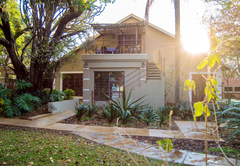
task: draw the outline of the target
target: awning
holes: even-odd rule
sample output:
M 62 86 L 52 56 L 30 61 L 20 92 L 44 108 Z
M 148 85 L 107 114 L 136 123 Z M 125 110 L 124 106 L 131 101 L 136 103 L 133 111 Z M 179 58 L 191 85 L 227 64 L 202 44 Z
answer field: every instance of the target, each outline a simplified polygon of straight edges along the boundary
M 136 31 L 138 34 L 142 34 L 145 33 L 146 29 L 146 24 L 143 22 L 138 22 L 136 23 L 131 23 L 113 24 L 91 24 L 91 25 L 94 29 L 95 30 L 102 35 L 113 34 L 136 34 Z

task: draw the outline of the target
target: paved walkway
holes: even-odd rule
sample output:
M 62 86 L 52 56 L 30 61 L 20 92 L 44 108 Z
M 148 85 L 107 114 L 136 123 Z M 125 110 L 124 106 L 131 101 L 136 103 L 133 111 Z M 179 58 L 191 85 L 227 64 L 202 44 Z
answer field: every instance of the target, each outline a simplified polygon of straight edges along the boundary
M 73 124 L 56 123 L 74 115 L 75 115 L 75 112 L 70 110 L 65 112 L 47 116 L 43 115 L 35 117 L 30 120 L 12 119 L 4 118 L 0 118 L 0 124 L 14 125 L 19 126 L 39 128 L 58 130 L 64 130 L 73 132 L 75 134 L 98 143 L 101 143 L 119 149 L 126 150 L 125 147 L 131 152 L 140 154 L 144 153 L 144 155 L 151 158 L 160 159 L 166 159 L 173 162 L 179 163 L 183 163 L 189 165 L 205 165 L 205 154 L 203 154 L 181 150 L 172 149 L 167 155 L 163 151 L 159 150 L 157 146 L 137 141 L 133 142 L 133 140 L 126 136 L 123 136 L 127 134 L 131 135 L 146 136 L 157 137 L 180 138 L 187 138 L 192 139 L 203 140 L 204 138 L 205 125 L 204 122 L 198 122 L 198 127 L 201 132 L 196 132 L 195 126 L 193 122 L 185 121 L 175 121 L 181 131 L 173 131 L 150 129 L 122 128 L 110 127 L 77 125 Z M 208 165 L 230 165 L 225 158 L 217 156 L 212 155 L 208 155 Z M 235 165 L 240 165 L 240 160 L 232 159 L 228 159 Z M 213 140 L 212 136 L 208 135 L 208 140 Z M 198 146 L 204 146 L 202 145 L 195 145 Z M 208 125 L 212 125 L 210 122 Z

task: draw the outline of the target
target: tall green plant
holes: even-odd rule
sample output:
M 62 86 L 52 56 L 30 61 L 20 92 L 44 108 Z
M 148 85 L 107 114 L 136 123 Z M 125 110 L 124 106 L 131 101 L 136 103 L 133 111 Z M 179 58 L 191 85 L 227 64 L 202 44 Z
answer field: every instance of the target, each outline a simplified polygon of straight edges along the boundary
M 158 123 L 159 121 L 159 127 L 162 127 L 163 123 L 167 120 L 169 116 L 169 112 L 172 108 L 173 107 L 167 105 L 163 107 L 159 107 L 156 112 L 157 118 Z
M 129 123 L 128 122 L 132 119 L 136 119 L 136 118 L 132 116 L 131 111 L 135 108 L 140 106 L 144 101 L 143 101 L 139 103 L 138 102 L 143 99 L 146 95 L 141 97 L 133 102 L 130 101 L 132 100 L 131 98 L 132 88 L 130 91 L 128 95 L 128 97 L 126 97 L 126 90 L 127 89 L 123 88 L 122 98 L 122 102 L 120 102 L 117 98 L 116 101 L 112 99 L 112 98 L 105 94 L 105 95 L 113 104 L 117 109 L 120 115 L 120 119 L 121 119 L 123 124 Z
M 156 113 L 155 113 L 153 108 L 148 108 L 150 109 L 146 109 L 142 112 L 141 117 L 143 121 L 147 124 L 148 127 L 150 125 L 148 124 L 155 122 L 157 117 Z
M 15 83 L 17 84 L 16 88 L 13 91 L 12 90 L 9 98 L 5 99 L 4 105 L 5 113 L 7 117 L 19 116 L 24 112 L 30 112 L 34 111 L 37 107 L 41 105 L 41 101 L 42 102 L 40 98 L 29 93 L 23 93 L 23 91 L 27 88 L 32 86 L 31 83 L 28 83 L 24 80 L 19 80 Z
M 107 104 L 103 113 L 104 113 L 105 116 L 109 123 L 109 124 L 113 122 L 112 121 L 116 118 L 117 118 L 118 114 L 118 109 L 112 104 L 114 103 L 108 102 L 107 103 Z
M 76 116 L 80 121 L 82 120 L 82 116 L 89 111 L 89 106 L 87 104 L 83 103 L 82 104 L 78 105 L 80 104 L 76 104 L 75 108 Z
M 93 115 L 97 113 L 98 109 L 98 107 L 94 104 L 90 105 L 88 105 L 89 109 L 88 107 L 88 115 L 91 119 Z

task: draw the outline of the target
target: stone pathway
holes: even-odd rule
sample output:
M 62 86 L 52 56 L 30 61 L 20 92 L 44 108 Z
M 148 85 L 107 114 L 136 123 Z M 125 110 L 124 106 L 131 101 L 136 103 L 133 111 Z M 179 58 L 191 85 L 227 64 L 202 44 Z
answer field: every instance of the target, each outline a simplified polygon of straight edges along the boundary
M 125 146 L 129 152 L 140 154 L 143 152 L 146 157 L 163 160 L 164 159 L 168 161 L 190 165 L 205 165 L 205 154 L 173 149 L 166 155 L 164 151 L 160 149 L 156 146 L 142 142 L 135 141 L 135 144 L 132 139 L 131 139 L 126 136 L 125 137 L 126 133 L 130 135 L 146 136 L 157 137 L 180 138 L 185 138 L 203 140 L 204 138 L 205 124 L 202 122 L 198 122 L 198 127 L 201 132 L 197 132 L 195 126 L 193 122 L 185 121 L 175 121 L 181 131 L 173 131 L 150 129 L 122 128 L 109 127 L 95 126 L 90 126 L 70 124 L 58 123 L 57 122 L 75 115 L 75 112 L 71 110 L 56 114 L 45 115 L 34 117 L 29 120 L 13 119 L 4 118 L 0 118 L 0 124 L 12 125 L 19 126 L 39 128 L 58 130 L 64 130 L 73 132 L 75 134 L 95 142 L 107 145 L 118 149 L 125 150 Z M 217 156 L 212 155 L 208 155 L 208 165 L 230 165 L 225 158 Z M 240 160 L 230 159 L 231 162 L 235 165 L 240 165 Z M 209 135 L 207 140 L 212 140 L 211 136 Z

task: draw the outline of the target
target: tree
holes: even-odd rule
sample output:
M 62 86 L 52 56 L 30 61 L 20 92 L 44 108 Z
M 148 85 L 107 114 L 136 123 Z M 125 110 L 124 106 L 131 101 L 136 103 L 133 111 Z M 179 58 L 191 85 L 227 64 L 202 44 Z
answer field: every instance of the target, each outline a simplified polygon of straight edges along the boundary
M 239 76 L 240 76 L 240 26 L 239 22 L 240 18 L 239 12 L 240 14 L 240 1 L 238 0 L 218 0 L 220 1 L 210 3 L 210 8 L 206 13 L 204 19 L 205 24 L 209 25 L 209 26 L 212 30 L 211 29 L 213 38 L 214 37 L 216 45 L 213 54 L 215 53 L 219 55 L 221 57 L 221 61 L 223 65 L 227 65 L 231 70 L 232 71 Z
M 0 44 L 5 47 L 11 60 L 13 66 L 13 70 L 17 77 L 17 79 L 23 79 L 34 84 L 30 90 L 32 92 L 42 89 L 43 75 L 48 66 L 50 61 L 59 56 L 59 50 L 66 51 L 69 47 L 66 43 L 74 42 L 77 36 L 81 36 L 86 33 L 86 29 L 89 22 L 93 20 L 94 16 L 102 12 L 104 8 L 102 7 L 108 3 L 113 2 L 110 0 L 101 0 L 99 6 L 96 5 L 96 0 L 42 0 L 38 1 L 34 0 L 20 0 L 20 9 L 24 23 L 27 24 L 25 28 L 13 33 L 11 25 L 10 26 L 9 12 L 6 8 L 6 0 L 1 0 L 0 15 L 1 22 L 0 27 L 5 37 L 0 37 Z M 29 71 L 23 63 L 23 58 L 18 54 L 19 50 L 16 46 L 16 39 L 26 32 L 31 32 L 31 40 L 26 43 L 24 47 L 31 44 L 31 54 L 29 55 L 30 63 L 30 67 Z

